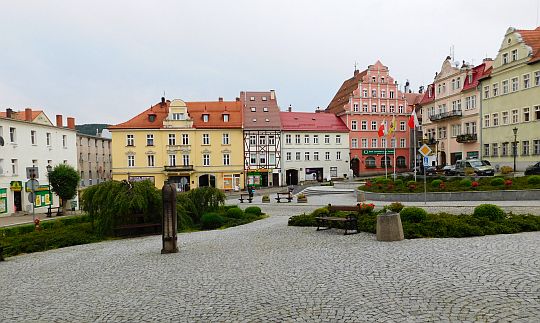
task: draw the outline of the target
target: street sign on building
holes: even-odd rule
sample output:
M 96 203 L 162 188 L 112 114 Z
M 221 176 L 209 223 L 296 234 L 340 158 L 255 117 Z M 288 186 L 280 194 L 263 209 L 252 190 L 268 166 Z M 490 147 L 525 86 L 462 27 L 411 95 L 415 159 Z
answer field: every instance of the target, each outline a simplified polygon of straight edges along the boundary
M 424 144 L 419 148 L 420 155 L 421 154 L 425 157 L 429 155 L 432 151 L 432 150 L 428 145 Z

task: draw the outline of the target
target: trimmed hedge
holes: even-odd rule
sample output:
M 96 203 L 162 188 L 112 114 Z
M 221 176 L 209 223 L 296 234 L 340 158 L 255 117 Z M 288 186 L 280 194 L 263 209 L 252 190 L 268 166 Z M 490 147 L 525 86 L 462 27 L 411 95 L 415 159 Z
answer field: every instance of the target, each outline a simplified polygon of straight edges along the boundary
M 261 208 L 256 206 L 249 206 L 251 207 L 247 207 L 244 212 L 246 213 L 250 213 L 256 215 L 261 215 L 264 213 L 261 210 Z
M 427 213 L 424 209 L 417 207 L 406 207 L 401 210 L 400 215 L 402 221 L 415 223 L 424 222 L 427 217 Z

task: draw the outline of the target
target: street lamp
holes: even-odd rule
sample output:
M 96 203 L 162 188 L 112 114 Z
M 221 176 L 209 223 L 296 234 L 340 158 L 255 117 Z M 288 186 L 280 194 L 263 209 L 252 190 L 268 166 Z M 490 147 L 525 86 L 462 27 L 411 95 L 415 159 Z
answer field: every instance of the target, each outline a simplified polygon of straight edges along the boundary
M 516 171 L 516 164 L 517 146 L 517 135 L 518 129 L 516 126 L 514 129 L 513 127 L 514 139 L 514 145 L 513 150 L 514 164 L 513 168 L 514 174 Z
M 50 164 L 46 166 L 46 167 L 48 178 L 48 193 L 50 201 L 49 202 L 49 211 L 47 215 L 47 217 L 51 217 L 52 216 L 52 212 L 51 207 L 53 201 L 52 200 L 51 188 L 50 181 L 50 173 L 52 172 L 52 168 L 53 168 Z

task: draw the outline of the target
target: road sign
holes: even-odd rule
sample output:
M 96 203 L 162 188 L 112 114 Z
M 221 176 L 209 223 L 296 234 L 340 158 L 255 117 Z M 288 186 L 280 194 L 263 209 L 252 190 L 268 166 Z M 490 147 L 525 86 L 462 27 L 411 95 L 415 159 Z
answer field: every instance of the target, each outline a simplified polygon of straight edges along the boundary
M 34 192 L 34 191 L 38 190 L 39 186 L 39 182 L 38 181 L 34 179 L 31 179 L 26 182 L 26 187 L 30 189 L 30 191 Z
M 424 158 L 423 156 L 423 166 L 425 167 L 429 167 L 430 165 L 429 161 L 429 157 L 425 156 Z
M 425 144 L 419 148 L 419 151 L 424 157 L 429 155 L 432 151 L 432 149 L 427 145 Z
M 32 205 L 35 201 L 35 194 L 34 192 L 30 192 L 28 195 L 28 199 L 29 203 L 32 203 Z
M 37 178 L 39 177 L 38 168 L 39 167 L 26 167 L 26 173 L 27 179 L 32 179 Z

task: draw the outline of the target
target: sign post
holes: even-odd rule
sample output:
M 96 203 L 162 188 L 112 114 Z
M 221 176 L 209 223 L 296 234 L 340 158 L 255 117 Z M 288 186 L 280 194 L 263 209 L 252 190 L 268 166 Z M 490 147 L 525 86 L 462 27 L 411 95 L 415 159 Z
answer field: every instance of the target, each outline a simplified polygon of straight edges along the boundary
M 424 203 L 427 204 L 427 179 L 426 168 L 429 167 L 429 160 L 428 156 L 432 151 L 430 147 L 428 145 L 424 144 L 423 146 L 419 148 L 419 152 L 422 154 L 423 158 L 424 188 Z
M 29 195 L 29 203 L 30 202 L 32 203 L 32 210 L 33 222 L 35 219 L 35 199 L 36 191 L 39 187 L 39 182 L 35 179 L 35 176 L 32 176 L 26 183 L 26 187 L 29 187 L 31 191 Z M 36 169 L 36 174 L 37 172 L 37 167 Z M 32 199 L 31 202 L 30 199 L 31 199 Z

